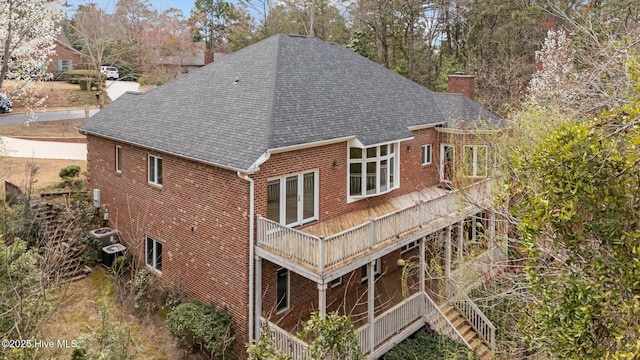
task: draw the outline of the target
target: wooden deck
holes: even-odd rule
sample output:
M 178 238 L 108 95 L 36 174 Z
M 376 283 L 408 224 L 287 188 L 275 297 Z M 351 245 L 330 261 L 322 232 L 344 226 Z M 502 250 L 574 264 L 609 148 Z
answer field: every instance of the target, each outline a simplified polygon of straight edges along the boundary
M 317 223 L 299 229 L 309 234 L 320 237 L 327 237 L 358 226 L 369 221 L 385 216 L 401 209 L 408 208 L 420 203 L 444 196 L 451 192 L 437 187 L 430 187 L 395 198 L 390 199 L 380 204 L 362 210 L 354 211 L 344 215 L 325 221 Z
M 355 211 L 336 218 L 314 224 L 300 229 L 288 227 L 259 216 L 257 218 L 256 254 L 261 257 L 290 269 L 317 282 L 320 274 L 351 264 L 354 258 L 365 256 L 381 256 L 392 249 L 399 239 L 411 236 L 423 236 L 458 222 L 480 210 L 491 197 L 492 182 L 489 178 L 462 189 L 453 191 L 432 187 L 391 199 L 381 204 L 362 211 Z

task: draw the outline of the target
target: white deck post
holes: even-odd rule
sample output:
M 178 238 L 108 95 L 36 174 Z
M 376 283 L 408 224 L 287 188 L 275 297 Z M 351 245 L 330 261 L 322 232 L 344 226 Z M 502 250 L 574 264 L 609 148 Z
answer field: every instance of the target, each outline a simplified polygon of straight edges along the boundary
M 372 353 L 375 347 L 375 332 L 374 328 L 375 310 L 375 295 L 374 291 L 375 271 L 375 260 L 367 264 L 367 272 L 368 298 L 367 303 L 368 307 L 369 341 L 369 353 Z M 363 349 L 363 352 L 366 352 L 366 349 Z
M 459 222 L 458 241 L 458 261 L 461 263 L 463 259 L 464 241 L 464 220 L 463 220 Z
M 262 309 L 262 260 L 259 256 L 255 256 L 255 265 L 254 269 L 255 273 L 255 294 L 254 292 L 255 300 L 254 308 L 255 314 L 254 318 L 255 338 L 256 340 L 260 338 L 261 321 L 260 321 L 262 314 L 261 315 Z
M 494 211 L 490 211 L 489 220 L 489 239 L 488 248 L 489 248 L 491 252 L 497 243 L 498 243 L 496 237 L 496 216 Z M 495 260 L 493 256 L 491 256 L 492 265 L 495 261 Z
M 326 319 L 326 296 L 327 284 L 318 283 L 317 285 L 318 291 L 319 314 L 321 319 Z
M 423 293 L 425 292 L 425 280 L 426 282 L 425 273 L 426 263 L 425 256 L 425 241 L 426 237 L 422 237 L 420 240 L 419 245 L 419 252 L 420 274 L 419 272 L 420 280 L 420 292 Z
M 450 293 L 449 285 L 451 278 L 452 256 L 452 244 L 451 240 L 452 236 L 452 227 L 448 225 L 446 229 L 445 242 L 445 292 L 447 297 L 449 297 L 449 291 Z

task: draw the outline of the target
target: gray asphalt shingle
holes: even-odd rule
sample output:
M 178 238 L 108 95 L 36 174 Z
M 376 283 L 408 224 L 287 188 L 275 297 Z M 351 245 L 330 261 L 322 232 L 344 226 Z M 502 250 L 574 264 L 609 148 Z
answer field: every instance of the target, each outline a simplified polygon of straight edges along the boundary
M 354 136 L 364 144 L 368 145 L 412 137 L 408 127 L 443 122 L 456 112 L 463 114 L 468 104 L 445 98 L 456 94 L 436 94 L 429 90 L 339 45 L 301 36 L 276 35 L 203 67 L 144 94 L 125 94 L 78 127 L 81 131 L 233 169 L 247 170 L 266 150 L 350 136 Z M 488 113 L 469 100 L 481 117 Z

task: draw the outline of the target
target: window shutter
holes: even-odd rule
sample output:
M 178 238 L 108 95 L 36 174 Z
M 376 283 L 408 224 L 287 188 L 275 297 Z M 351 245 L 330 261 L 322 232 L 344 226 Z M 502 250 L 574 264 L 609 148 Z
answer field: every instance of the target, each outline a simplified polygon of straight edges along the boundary
M 61 71 L 62 71 L 62 60 L 60 59 L 58 59 L 58 69 L 56 70 Z

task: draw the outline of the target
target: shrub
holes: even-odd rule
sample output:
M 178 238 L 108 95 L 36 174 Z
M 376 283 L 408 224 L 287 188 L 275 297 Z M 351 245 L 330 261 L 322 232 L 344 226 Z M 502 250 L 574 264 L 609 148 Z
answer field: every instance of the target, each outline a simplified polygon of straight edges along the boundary
M 230 314 L 226 308 L 220 309 L 215 303 L 207 304 L 197 301 L 193 302 L 185 303 L 178 306 L 167 314 L 167 323 L 172 333 L 178 340 L 178 346 L 194 350 L 198 347 L 208 352 L 211 358 L 219 359 L 223 358 L 226 351 L 234 341 L 234 333 Z
M 97 84 L 102 84 L 102 85 L 106 84 L 106 75 L 99 71 L 93 70 L 74 70 L 66 73 L 66 81 L 73 84 L 79 84 L 81 79 L 87 78 L 94 79 Z
M 476 358 L 472 350 L 442 335 L 436 334 L 430 334 L 425 331 L 419 331 L 414 338 L 407 339 L 397 345 L 384 355 L 385 360 L 400 360 L 411 359 L 434 360 L 472 360 Z

